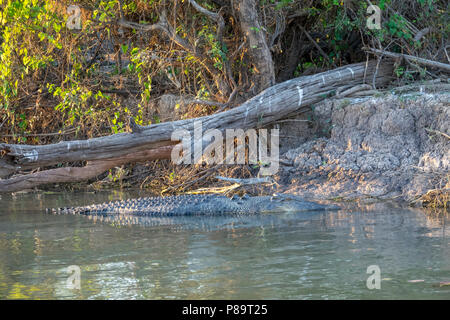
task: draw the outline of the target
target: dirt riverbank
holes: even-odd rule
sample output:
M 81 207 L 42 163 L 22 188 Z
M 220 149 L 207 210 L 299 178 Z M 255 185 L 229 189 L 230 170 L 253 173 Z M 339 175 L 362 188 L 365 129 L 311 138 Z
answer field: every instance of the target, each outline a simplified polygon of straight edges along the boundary
M 437 192 L 448 201 L 448 194 L 450 186 L 450 92 L 430 93 L 421 90 L 413 93 L 401 94 L 390 93 L 379 97 L 363 98 L 355 98 L 327 101 L 314 107 L 313 114 L 314 126 L 296 148 L 286 151 L 282 156 L 283 166 L 277 177 L 278 182 L 286 187 L 284 191 L 318 199 L 331 198 L 350 200 L 361 198 L 398 199 L 421 204 L 420 197 L 430 192 Z M 282 134 L 293 130 L 292 125 L 299 129 L 299 124 L 295 123 L 281 128 Z M 305 126 L 303 133 L 308 131 Z M 290 135 L 291 143 L 294 138 Z

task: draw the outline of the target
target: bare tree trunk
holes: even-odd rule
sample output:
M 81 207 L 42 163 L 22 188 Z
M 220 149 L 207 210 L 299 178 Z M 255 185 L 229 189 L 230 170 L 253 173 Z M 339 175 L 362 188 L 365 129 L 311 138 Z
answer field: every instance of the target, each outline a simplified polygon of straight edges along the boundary
M 46 170 L 28 174 L 16 176 L 12 178 L 4 180 L 0 180 L 0 192 L 13 192 L 32 188 L 43 184 L 56 183 L 61 183 L 85 181 L 94 178 L 108 170 L 128 163 L 139 162 L 162 159 L 170 159 L 170 157 L 173 146 L 166 146 L 155 149 L 133 153 L 127 155 L 119 158 L 114 158 L 103 160 L 98 160 L 90 161 L 83 167 L 66 167 Z
M 241 0 L 239 1 L 235 1 L 235 6 L 234 8 L 240 21 L 241 30 L 243 32 L 247 42 L 247 47 L 253 67 L 252 71 L 253 75 L 251 80 L 252 84 L 251 91 L 253 96 L 270 87 L 275 84 L 275 76 L 274 65 L 269 47 L 266 38 L 266 33 L 263 29 L 259 21 L 259 18 L 255 0 Z

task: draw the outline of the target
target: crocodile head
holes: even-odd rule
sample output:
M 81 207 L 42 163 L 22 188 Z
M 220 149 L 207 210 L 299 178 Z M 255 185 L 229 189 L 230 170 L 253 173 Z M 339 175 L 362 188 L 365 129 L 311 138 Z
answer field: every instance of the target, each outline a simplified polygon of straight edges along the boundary
M 312 202 L 306 201 L 302 198 L 294 195 L 277 194 L 271 197 L 267 197 L 267 201 L 262 201 L 254 204 L 257 208 L 260 213 L 276 213 L 283 212 L 287 213 L 292 212 L 319 211 L 330 210 L 338 210 L 342 208 L 336 206 L 324 205 Z

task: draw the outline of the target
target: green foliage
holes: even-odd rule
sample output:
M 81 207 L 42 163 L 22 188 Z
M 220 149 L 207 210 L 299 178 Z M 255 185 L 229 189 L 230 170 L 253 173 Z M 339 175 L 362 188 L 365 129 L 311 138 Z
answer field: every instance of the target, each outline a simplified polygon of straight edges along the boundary
M 58 2 L 50 0 L 0 0 L 1 19 L 0 74 L 0 115 L 5 114 L 10 131 L 14 136 L 18 134 L 15 142 L 25 142 L 27 138 L 19 136 L 36 130 L 39 125 L 37 119 L 31 115 L 37 112 L 22 111 L 21 106 L 28 96 L 49 92 L 53 98 L 57 121 L 53 123 L 61 132 L 66 127 L 92 126 L 98 119 L 109 121 L 111 133 L 125 131 L 124 124 L 130 110 L 122 110 L 116 98 L 93 89 L 91 81 L 98 73 L 98 65 L 94 63 L 89 65 L 86 59 L 86 41 L 96 35 L 97 29 L 101 28 L 110 36 L 109 23 L 118 16 L 119 1 L 92 1 L 95 7 L 90 18 L 83 21 L 83 29 L 79 34 L 66 28 L 67 14 L 65 10 L 68 5 L 61 4 L 63 11 L 59 6 Z M 144 94 L 149 95 L 151 82 L 147 80 L 142 83 L 147 89 Z M 121 45 L 124 54 L 128 53 L 128 44 Z M 44 116 L 51 117 L 51 113 Z
M 278 10 L 283 9 L 281 8 L 288 6 L 291 2 L 292 4 L 293 0 L 283 0 L 279 1 L 276 5 L 276 9 Z M 271 2 L 273 2 L 272 0 Z
M 98 5 L 98 9 L 94 10 L 92 16 L 92 18 L 97 20 L 103 23 L 105 23 L 115 18 L 116 17 L 116 13 L 119 6 L 119 2 L 118 0 L 115 0 L 111 1 L 101 1 Z
M 215 34 L 209 25 L 204 25 L 198 33 L 199 37 L 204 40 L 205 46 L 209 47 L 208 53 L 214 62 L 214 66 L 219 70 L 223 70 L 224 64 L 227 59 L 228 50 L 225 44 L 221 45 L 217 40 Z
M 382 15 L 381 30 L 369 30 L 366 25 L 368 16 L 367 12 L 368 2 L 364 0 L 353 1 L 341 0 L 313 0 L 313 5 L 305 10 L 309 13 L 310 25 L 308 29 L 326 34 L 327 39 L 320 39 L 320 41 L 327 41 L 331 52 L 327 53 L 331 61 L 324 61 L 326 66 L 330 66 L 332 62 L 345 63 L 342 59 L 353 48 L 349 48 L 348 36 L 353 33 L 359 33 L 366 41 L 371 42 L 370 38 L 379 40 L 379 45 L 384 47 L 393 46 L 388 49 L 400 52 L 402 47 L 411 53 L 414 50 L 423 48 L 423 44 L 419 41 L 414 41 L 414 36 L 408 24 L 413 24 L 418 30 L 432 26 L 437 35 L 448 36 L 450 28 L 445 12 L 437 8 L 445 8 L 445 1 L 435 0 L 416 0 L 404 2 L 397 0 L 381 0 L 371 2 L 380 7 Z M 439 36 L 432 40 L 438 45 Z
M 39 69 L 43 69 L 48 65 L 55 61 L 55 53 L 62 48 L 59 31 L 63 28 L 64 23 L 59 17 L 48 10 L 49 3 L 35 0 L 10 0 L 6 1 L 0 1 L 1 11 L 2 9 L 1 24 L 3 26 L 2 35 L 3 41 L 0 48 L 0 103 L 2 108 L 9 110 L 18 94 L 18 89 L 22 83 L 27 81 L 31 72 Z M 45 50 L 35 50 L 35 48 L 28 47 L 26 41 L 33 41 L 41 43 Z

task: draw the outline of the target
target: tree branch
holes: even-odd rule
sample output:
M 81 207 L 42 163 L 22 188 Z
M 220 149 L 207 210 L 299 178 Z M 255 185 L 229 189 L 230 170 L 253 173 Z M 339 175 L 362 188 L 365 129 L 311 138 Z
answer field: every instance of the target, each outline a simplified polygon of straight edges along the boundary
M 450 64 L 447 64 L 422 58 L 414 56 L 403 54 L 395 53 L 387 51 L 371 48 L 362 48 L 365 50 L 369 52 L 373 53 L 377 55 L 381 55 L 392 58 L 403 58 L 411 62 L 412 62 L 439 69 L 448 72 L 450 72 Z
M 17 176 L 9 179 L 0 179 L 0 192 L 15 192 L 21 190 L 33 188 L 43 184 L 77 182 L 92 179 L 106 171 L 115 167 L 123 165 L 132 162 L 140 162 L 161 159 L 170 159 L 171 153 L 173 146 L 167 146 L 156 149 L 149 150 L 123 156 L 119 158 L 114 158 L 97 161 L 89 161 L 85 167 L 66 167 L 46 170 L 34 173 Z

